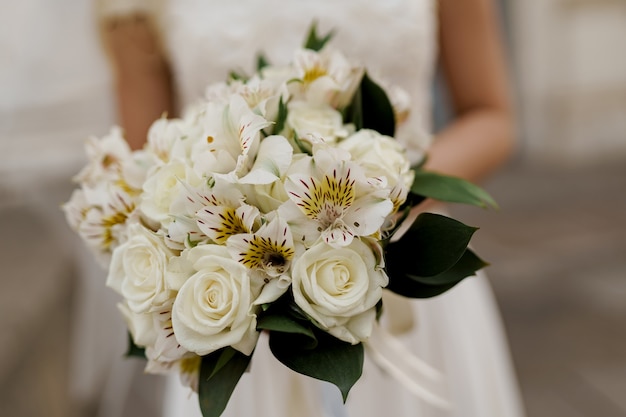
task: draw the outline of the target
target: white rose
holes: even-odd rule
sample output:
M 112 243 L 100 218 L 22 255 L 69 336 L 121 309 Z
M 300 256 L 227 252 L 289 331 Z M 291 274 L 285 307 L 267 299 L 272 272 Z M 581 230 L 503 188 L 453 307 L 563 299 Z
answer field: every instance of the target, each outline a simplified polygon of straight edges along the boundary
M 167 226 L 171 220 L 171 205 L 181 193 L 186 192 L 183 182 L 193 186 L 200 181 L 199 177 L 195 176 L 187 166 L 185 162 L 181 160 L 173 160 L 166 164 L 151 174 L 144 184 L 140 207 L 141 210 L 150 220 L 158 222 L 165 226 Z
M 336 142 L 337 138 L 347 136 L 347 131 L 343 125 L 343 118 L 341 113 L 329 106 L 321 104 L 317 105 L 304 102 L 294 102 L 290 104 L 287 119 L 287 123 L 296 133 L 298 137 L 305 137 L 309 135 L 320 135 L 327 143 L 332 143 Z
M 412 185 L 413 175 L 404 147 L 394 138 L 382 135 L 373 130 L 366 129 L 362 129 L 339 143 L 337 147 L 347 150 L 352 155 L 352 159 L 364 168 L 367 177 L 375 177 L 380 178 L 385 177 L 390 188 L 399 185 L 407 189 Z
M 164 307 L 175 296 L 175 292 L 169 288 L 166 282 L 166 271 L 169 259 L 176 255 L 165 245 L 164 240 L 153 232 L 139 224 L 132 224 L 128 230 L 128 240 L 116 248 L 113 253 L 109 273 L 107 279 L 107 285 L 119 293 L 125 298 L 130 310 L 136 313 L 154 312 Z
M 199 355 L 205 355 L 228 345 L 247 355 L 251 354 L 256 344 L 258 333 L 256 329 L 256 315 L 251 309 L 252 303 L 258 294 L 258 290 L 253 291 L 247 269 L 231 257 L 225 246 L 210 245 L 201 245 L 189 250 L 187 255 L 197 272 L 182 285 L 174 303 L 172 318 L 175 335 L 182 347 Z
M 335 248 L 321 242 L 303 253 L 295 262 L 292 269 L 292 288 L 296 304 L 331 334 L 340 339 L 353 344 L 359 343 L 369 337 L 375 317 L 375 307 L 382 296 L 382 288 L 387 285 L 388 279 L 372 248 L 359 239 L 355 239 L 348 247 Z

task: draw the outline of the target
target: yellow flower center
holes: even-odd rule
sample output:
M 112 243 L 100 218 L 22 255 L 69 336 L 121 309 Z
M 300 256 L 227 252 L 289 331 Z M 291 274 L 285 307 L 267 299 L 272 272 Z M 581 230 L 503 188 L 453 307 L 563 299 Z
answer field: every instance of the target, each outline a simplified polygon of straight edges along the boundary
M 309 84 L 319 78 L 328 75 L 327 69 L 318 65 L 314 66 L 306 69 L 305 73 L 302 79 L 304 84 Z

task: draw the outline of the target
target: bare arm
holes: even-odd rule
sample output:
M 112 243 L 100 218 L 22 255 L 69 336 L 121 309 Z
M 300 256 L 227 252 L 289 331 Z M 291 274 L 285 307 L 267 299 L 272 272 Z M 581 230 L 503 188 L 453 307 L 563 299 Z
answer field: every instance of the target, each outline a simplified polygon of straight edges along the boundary
M 456 116 L 455 120 L 439 134 L 429 154 L 429 160 L 426 167 L 431 170 L 476 181 L 491 173 L 508 158 L 514 147 L 514 124 L 509 95 L 507 75 L 502 49 L 497 16 L 492 0 L 439 0 L 440 37 L 441 57 L 444 73 L 447 79 Z
M 170 71 L 151 25 L 147 20 L 139 17 L 129 17 L 109 22 L 104 29 L 104 41 L 110 52 L 113 64 L 118 104 L 119 121 L 125 130 L 125 137 L 133 149 L 141 148 L 146 140 L 146 134 L 151 123 L 163 114 L 173 115 L 174 105 Z

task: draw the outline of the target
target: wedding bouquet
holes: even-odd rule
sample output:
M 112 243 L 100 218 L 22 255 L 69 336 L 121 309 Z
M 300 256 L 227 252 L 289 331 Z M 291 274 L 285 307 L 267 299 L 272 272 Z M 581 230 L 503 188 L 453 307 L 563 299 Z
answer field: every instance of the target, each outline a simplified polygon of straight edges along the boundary
M 75 177 L 80 185 L 64 208 L 69 222 L 108 269 L 107 284 L 124 298 L 119 307 L 130 329 L 131 353 L 147 357 L 147 372 L 178 371 L 184 382 L 198 392 L 204 417 L 221 415 L 240 377 L 248 366 L 261 331 L 268 332 L 271 351 L 278 360 L 296 372 L 336 384 L 345 398 L 361 374 L 365 344 L 382 310 L 383 287 L 407 297 L 432 297 L 445 291 L 486 264 L 466 247 L 475 229 L 438 214 L 421 214 L 401 239 L 391 239 L 412 208 L 426 198 L 480 205 L 494 204 L 487 194 L 472 184 L 411 167 L 404 148 L 394 138 L 396 124 L 401 122 L 403 109 L 393 105 L 386 93 L 361 67 L 350 63 L 341 53 L 325 46 L 329 36 L 320 39 L 313 27 L 304 49 L 298 50 L 289 66 L 272 66 L 259 57 L 258 72 L 250 77 L 232 74 L 229 82 L 209 86 L 206 100 L 194 106 L 180 119 L 159 119 L 151 126 L 144 149 L 131 152 L 118 127 L 103 138 L 87 142 L 88 165 Z

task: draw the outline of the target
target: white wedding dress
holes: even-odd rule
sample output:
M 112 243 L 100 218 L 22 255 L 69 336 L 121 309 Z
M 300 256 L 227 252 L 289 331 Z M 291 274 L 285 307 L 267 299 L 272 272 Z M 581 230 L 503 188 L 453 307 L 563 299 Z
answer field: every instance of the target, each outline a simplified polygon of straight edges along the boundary
M 103 0 L 103 13 L 108 17 L 136 12 L 151 13 L 158 25 L 173 71 L 179 102 L 189 104 L 201 97 L 207 84 L 223 80 L 231 69 L 252 70 L 257 52 L 262 50 L 272 63 L 288 62 L 295 47 L 302 44 L 307 29 L 315 19 L 322 32 L 335 29 L 332 44 L 382 78 L 407 90 L 412 98 L 412 111 L 406 132 L 417 126 L 429 128 L 431 85 L 436 53 L 436 0 L 237 0 L 166 0 L 157 6 L 154 0 Z M 395 300 L 386 304 L 393 314 L 385 319 L 391 332 L 415 354 L 444 374 L 446 387 L 445 396 L 451 407 L 444 410 L 411 394 L 395 379 L 366 357 L 363 376 L 351 391 L 345 408 L 341 403 L 339 391 L 331 385 L 296 374 L 279 363 L 269 352 L 266 338 L 262 337 L 253 358 L 250 371 L 242 376 L 223 417 L 319 417 L 344 416 L 357 417 L 404 416 L 433 417 L 519 417 L 523 414 L 497 310 L 485 277 L 469 278 L 444 295 L 426 300 Z M 164 417 L 201 417 L 196 396 L 181 386 L 177 377 L 170 377 L 166 391 Z M 414 142 L 407 136 L 402 139 L 413 150 L 420 150 L 426 144 Z M 393 307 L 398 307 L 402 314 L 394 313 Z

